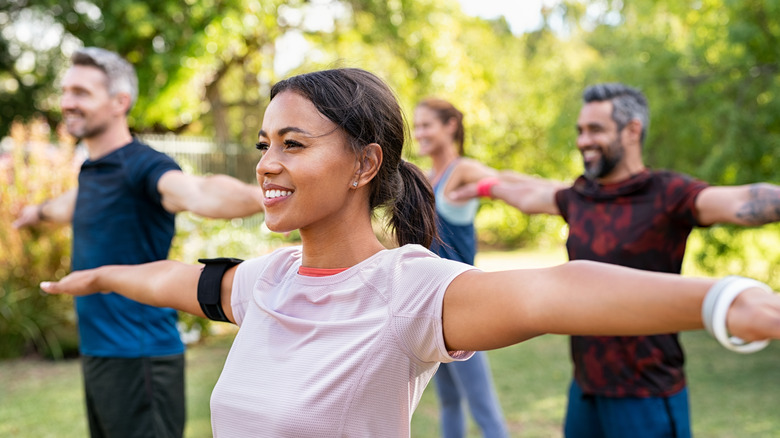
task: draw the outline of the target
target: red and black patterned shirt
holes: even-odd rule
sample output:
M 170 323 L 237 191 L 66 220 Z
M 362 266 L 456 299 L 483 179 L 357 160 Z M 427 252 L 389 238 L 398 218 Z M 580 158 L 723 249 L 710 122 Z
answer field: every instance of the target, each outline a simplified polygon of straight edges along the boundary
M 563 218 L 569 225 L 567 248 L 570 260 L 591 260 L 657 272 L 680 273 L 688 236 L 693 227 L 697 225 L 694 202 L 697 195 L 709 185 L 682 174 L 666 171 L 645 171 L 619 183 L 604 186 L 580 176 L 572 187 L 556 192 L 556 202 Z M 613 397 L 671 396 L 686 385 L 683 368 L 684 356 L 676 332 L 664 335 L 607 337 L 603 336 L 571 336 L 571 353 L 574 364 L 574 377 L 585 393 Z

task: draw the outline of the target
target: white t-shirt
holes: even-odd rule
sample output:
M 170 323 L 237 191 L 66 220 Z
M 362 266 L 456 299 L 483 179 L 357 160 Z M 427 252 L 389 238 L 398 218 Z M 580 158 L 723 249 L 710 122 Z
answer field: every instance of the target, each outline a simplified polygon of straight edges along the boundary
M 382 251 L 343 272 L 328 277 L 307 277 L 296 273 L 301 264 L 301 247 L 284 248 L 269 255 L 243 262 L 237 269 L 232 292 L 232 310 L 239 330 L 211 398 L 212 429 L 215 437 L 409 437 L 411 416 L 425 388 L 441 362 L 469 359 L 473 352 L 448 352 L 444 345 L 442 327 L 442 304 L 445 290 L 455 277 L 474 267 L 440 258 L 418 245 L 407 245 L 401 248 Z

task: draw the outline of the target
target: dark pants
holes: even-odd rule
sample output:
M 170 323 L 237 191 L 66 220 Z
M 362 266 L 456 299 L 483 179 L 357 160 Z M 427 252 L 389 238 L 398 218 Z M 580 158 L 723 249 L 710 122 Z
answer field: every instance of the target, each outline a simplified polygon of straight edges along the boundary
M 136 358 L 110 358 L 83 356 L 82 361 L 87 410 L 90 433 L 92 438 L 155 438 L 182 437 L 185 423 L 184 368 L 185 360 L 183 354 L 167 356 Z
M 564 428 L 565 438 L 690 438 L 691 434 L 689 417 L 688 392 L 686 388 L 668 397 L 650 397 L 646 398 L 634 397 L 615 398 L 583 394 L 579 386 L 573 381 L 570 388 L 569 399 Z

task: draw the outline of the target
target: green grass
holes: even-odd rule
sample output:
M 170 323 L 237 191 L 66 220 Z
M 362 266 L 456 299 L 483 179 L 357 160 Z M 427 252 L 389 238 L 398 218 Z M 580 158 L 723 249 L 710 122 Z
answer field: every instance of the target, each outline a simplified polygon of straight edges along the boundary
M 688 371 L 691 396 L 693 427 L 696 436 L 715 438 L 760 438 L 780 436 L 780 418 L 777 414 L 780 403 L 780 378 L 777 365 L 780 361 L 780 345 L 774 343 L 764 351 L 751 355 L 741 355 L 724 350 L 702 331 L 683 334 L 683 342 L 688 353 Z M 79 438 L 87 436 L 79 365 L 78 360 L 53 361 L 32 359 L 0 361 L 0 437 Z M 566 337 L 546 335 L 516 346 L 489 352 L 496 387 L 513 437 L 559 437 L 570 371 Z M 209 396 L 223 365 L 231 340 L 231 336 L 222 336 L 189 348 L 187 355 L 187 394 L 188 422 L 185 436 L 189 438 L 211 438 L 209 418 Z M 439 433 L 437 404 L 433 387 L 428 386 L 412 421 L 412 436 L 417 437 L 436 437 Z M 472 423 L 470 437 L 480 436 Z
M 0 437 L 79 438 L 88 436 L 84 404 L 80 363 L 78 359 L 55 361 L 37 359 L 0 360 Z M 186 374 L 187 422 L 185 436 L 189 438 L 206 438 L 212 436 L 209 415 L 209 398 L 224 363 L 233 335 L 222 335 L 208 340 L 188 349 Z
M 708 438 L 763 438 L 780 436 L 780 343 L 774 342 L 766 350 L 748 356 L 726 351 L 702 331 L 683 334 L 682 339 L 688 356 L 687 370 L 691 395 L 693 430 L 696 436 Z M 506 349 L 488 352 L 496 386 L 513 437 L 559 437 L 571 370 L 566 337 L 546 335 Z M 79 364 L 77 360 L 53 361 L 31 359 L 0 361 L 0 437 L 79 438 L 87 436 Z M 187 354 L 187 438 L 211 438 L 209 415 L 209 396 L 224 363 L 232 336 L 228 334 L 210 339 L 206 342 L 189 348 Z M 439 436 L 438 411 L 434 388 L 429 385 L 412 420 L 412 436 L 424 438 Z M 487 269 L 552 264 L 560 260 L 560 252 L 531 255 L 517 252 L 510 261 L 506 255 L 486 253 L 480 255 L 477 262 Z M 470 437 L 480 436 L 472 423 Z

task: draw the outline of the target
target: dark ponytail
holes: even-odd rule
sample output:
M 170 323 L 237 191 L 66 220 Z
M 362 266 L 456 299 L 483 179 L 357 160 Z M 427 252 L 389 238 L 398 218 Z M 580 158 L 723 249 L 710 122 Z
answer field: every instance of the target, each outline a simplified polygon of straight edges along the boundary
M 389 225 L 394 234 L 399 245 L 413 243 L 420 244 L 428 248 L 437 235 L 435 219 L 435 199 L 433 191 L 427 179 L 421 170 L 413 164 L 405 161 L 400 161 L 398 169 L 398 173 L 400 180 L 400 191 L 393 204 L 392 215 Z

